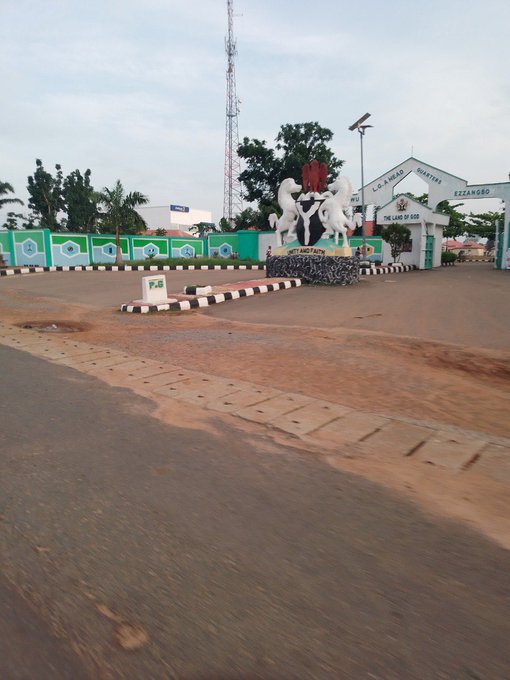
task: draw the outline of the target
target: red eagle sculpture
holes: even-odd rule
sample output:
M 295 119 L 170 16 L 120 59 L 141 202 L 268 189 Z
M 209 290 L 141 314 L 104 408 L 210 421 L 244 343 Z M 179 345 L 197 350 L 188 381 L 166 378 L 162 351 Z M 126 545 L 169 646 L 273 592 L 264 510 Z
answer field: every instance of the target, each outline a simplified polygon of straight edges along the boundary
M 310 164 L 305 164 L 302 168 L 302 189 L 304 193 L 311 192 L 315 193 L 324 191 L 326 187 L 328 169 L 326 163 L 321 163 L 320 166 L 317 160 L 313 160 Z

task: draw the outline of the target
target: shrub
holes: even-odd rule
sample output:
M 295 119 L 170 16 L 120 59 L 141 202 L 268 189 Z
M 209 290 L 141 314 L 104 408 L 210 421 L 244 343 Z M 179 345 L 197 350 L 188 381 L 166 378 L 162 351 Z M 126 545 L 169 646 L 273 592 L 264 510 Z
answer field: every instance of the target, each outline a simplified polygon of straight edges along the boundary
M 442 251 L 441 256 L 441 263 L 444 264 L 449 264 L 454 263 L 457 259 L 457 254 L 453 252 L 449 251 Z
M 399 224 L 391 224 L 382 231 L 382 239 L 390 245 L 392 260 L 397 262 L 401 254 L 411 241 L 411 232 L 405 225 Z

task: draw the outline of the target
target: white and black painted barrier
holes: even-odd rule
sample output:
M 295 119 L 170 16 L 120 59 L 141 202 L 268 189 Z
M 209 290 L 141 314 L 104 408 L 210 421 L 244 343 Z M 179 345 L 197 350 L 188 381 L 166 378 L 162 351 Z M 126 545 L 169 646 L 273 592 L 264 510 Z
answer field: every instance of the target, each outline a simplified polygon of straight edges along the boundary
M 299 277 L 304 283 L 321 284 L 349 285 L 359 281 L 360 271 L 360 263 L 356 257 L 337 257 L 318 255 L 287 255 L 283 256 L 270 256 L 266 262 L 266 276 L 270 278 L 291 277 Z
M 110 271 L 114 272 L 127 271 L 175 271 L 198 270 L 266 270 L 266 265 L 150 265 L 142 266 L 120 265 L 89 265 L 87 266 L 44 266 L 16 267 L 0 269 L 0 277 L 7 277 L 7 276 L 49 272 L 96 271 Z M 374 275 L 412 271 L 417 269 L 417 265 L 403 265 L 399 263 L 385 266 L 374 266 L 370 268 L 360 268 L 360 276 Z
M 383 266 L 378 266 L 367 268 L 362 267 L 360 270 L 360 275 L 365 276 L 387 274 L 412 271 L 419 269 L 416 265 L 406 265 L 398 263 L 394 263 L 389 265 Z
M 200 297 L 191 300 L 177 301 L 152 305 L 135 303 L 121 305 L 121 311 L 133 313 L 144 313 L 166 311 L 185 311 L 205 307 L 227 301 L 269 292 L 298 287 L 302 285 L 301 279 L 291 279 L 286 281 L 270 284 L 239 289 L 217 294 Z

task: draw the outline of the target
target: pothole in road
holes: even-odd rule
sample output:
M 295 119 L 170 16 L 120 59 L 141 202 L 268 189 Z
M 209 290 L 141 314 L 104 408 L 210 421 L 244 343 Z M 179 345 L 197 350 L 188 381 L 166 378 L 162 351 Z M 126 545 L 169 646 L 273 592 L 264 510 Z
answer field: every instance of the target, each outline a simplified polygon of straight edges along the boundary
M 90 328 L 89 324 L 79 322 L 58 320 L 45 320 L 41 321 L 28 321 L 17 325 L 24 329 L 34 330 L 39 332 L 56 333 L 70 333 L 86 331 Z

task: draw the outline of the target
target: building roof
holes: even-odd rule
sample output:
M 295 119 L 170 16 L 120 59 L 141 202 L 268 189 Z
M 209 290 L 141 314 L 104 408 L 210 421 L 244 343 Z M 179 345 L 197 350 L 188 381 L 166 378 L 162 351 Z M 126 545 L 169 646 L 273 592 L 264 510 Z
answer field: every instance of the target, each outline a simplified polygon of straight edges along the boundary
M 447 248 L 464 248 L 464 243 L 456 240 L 454 239 L 449 239 L 443 243 L 443 246 Z

